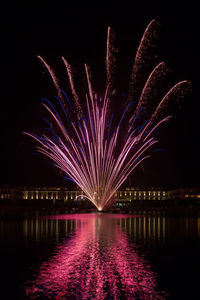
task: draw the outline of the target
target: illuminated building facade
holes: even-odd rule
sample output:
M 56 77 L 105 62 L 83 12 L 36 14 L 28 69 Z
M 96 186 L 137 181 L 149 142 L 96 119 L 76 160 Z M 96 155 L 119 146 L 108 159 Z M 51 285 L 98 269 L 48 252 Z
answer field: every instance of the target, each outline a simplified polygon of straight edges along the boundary
M 15 195 L 15 200 L 50 200 L 54 202 L 61 201 L 65 202 L 73 200 L 75 200 L 78 195 L 83 199 L 83 192 L 81 191 L 73 191 L 63 187 L 19 187 L 21 188 L 16 188 Z
M 4 186 L 0 188 L 0 199 L 3 200 L 7 200 L 11 198 L 10 188 L 8 186 Z
M 119 201 L 124 201 L 143 200 L 164 200 L 168 199 L 168 191 L 162 189 L 154 188 L 150 187 L 152 188 L 143 189 L 137 188 L 127 188 L 123 191 L 118 191 L 115 196 L 118 202 Z
M 174 189 L 169 191 L 169 198 L 173 200 L 173 199 L 176 200 L 176 199 L 185 200 L 189 199 L 198 200 L 200 201 L 200 188 L 190 188 L 184 189 L 180 188 L 178 189 Z
M 60 203 L 64 204 L 71 203 L 78 203 L 86 201 L 84 198 L 84 194 L 83 191 L 77 190 L 70 190 L 65 187 L 41 187 L 19 186 L 15 187 L 5 186 L 0 186 L 0 201 L 5 203 L 6 202 L 20 202 L 20 201 L 24 203 L 28 201 L 32 202 L 51 203 L 56 204 Z M 114 206 L 119 208 L 125 206 L 133 206 L 138 203 L 156 203 L 161 201 L 174 200 L 190 200 L 192 199 L 200 201 L 200 189 L 184 189 L 164 190 L 161 188 L 130 188 L 132 187 L 120 190 L 115 193 L 115 202 Z
M 33 187 L 23 186 L 14 188 L 14 196 L 12 192 L 11 194 L 11 189 L 7 188 L 2 188 L 0 191 L 0 195 L 1 199 L 8 199 L 15 198 L 12 200 L 44 200 L 63 201 L 65 202 L 71 200 L 76 200 L 77 196 L 81 196 L 78 198 L 83 199 L 84 195 L 83 191 L 79 191 L 69 190 L 63 187 Z M 166 200 L 168 196 L 168 192 L 161 189 L 150 188 L 146 189 L 132 188 L 127 188 L 124 190 L 118 190 L 115 194 L 116 201 L 123 202 L 138 200 Z

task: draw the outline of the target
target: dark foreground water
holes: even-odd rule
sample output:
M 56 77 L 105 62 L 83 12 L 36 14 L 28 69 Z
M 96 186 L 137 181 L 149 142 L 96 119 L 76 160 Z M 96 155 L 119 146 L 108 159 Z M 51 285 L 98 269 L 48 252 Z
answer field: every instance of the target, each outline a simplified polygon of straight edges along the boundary
M 55 215 L 43 217 L 35 215 L 36 216 L 27 216 L 21 219 L 0 220 L 0 270 L 1 274 L 0 287 L 0 299 L 91 299 L 200 299 L 200 218 L 188 217 L 167 217 L 160 215 L 85 214 Z

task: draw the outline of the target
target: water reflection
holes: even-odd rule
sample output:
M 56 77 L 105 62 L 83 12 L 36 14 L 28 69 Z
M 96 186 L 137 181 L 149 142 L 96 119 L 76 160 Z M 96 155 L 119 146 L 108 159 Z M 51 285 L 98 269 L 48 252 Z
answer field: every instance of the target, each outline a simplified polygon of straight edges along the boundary
M 128 236 L 136 242 L 150 243 L 153 244 L 160 243 L 165 244 L 166 226 L 166 220 L 165 216 L 153 216 L 149 215 L 145 216 L 136 215 L 132 217 L 128 215 L 118 215 L 117 222 L 120 228 L 126 232 Z M 64 216 L 59 215 L 59 216 L 50 217 L 45 219 L 38 218 L 26 219 L 23 220 L 23 233 L 24 237 L 28 240 L 34 240 L 38 241 L 48 239 L 51 237 L 56 238 L 56 240 L 73 231 L 75 231 L 80 220 L 78 219 L 81 215 L 78 216 L 77 219 L 72 216 L 62 215 Z M 185 229 L 187 235 L 188 225 L 188 220 L 186 219 Z M 200 228 L 200 223 L 198 223 L 198 228 Z M 113 220 L 114 217 L 111 215 Z
M 44 218 L 40 218 L 41 211 L 35 212 L 25 211 L 21 216 L 5 216 L 0 219 L 1 281 L 1 299 L 82 299 L 86 298 L 91 299 L 95 297 L 99 299 L 157 299 L 165 297 L 164 293 L 158 293 L 158 290 L 168 290 L 171 299 L 196 299 L 199 294 L 198 286 L 199 270 L 200 230 L 200 217 L 190 216 L 174 217 L 159 212 L 145 213 L 138 215 L 108 215 L 104 214 L 60 215 Z M 151 271 L 156 270 L 156 274 Z M 158 285 L 156 289 L 156 280 Z
M 141 216 L 135 216 L 134 218 L 130 217 L 124 218 L 120 220 L 120 226 L 134 242 L 151 243 L 152 246 L 158 244 L 156 243 L 163 244 L 165 243 L 166 225 L 166 220 L 165 216 L 158 216 L 145 215 Z
M 123 229 L 128 226 L 130 234 L 135 231 L 134 236 L 141 238 L 148 238 L 151 234 L 153 237 L 158 236 L 156 229 L 161 227 L 161 223 L 157 224 L 157 220 L 153 218 L 152 227 L 146 226 L 149 221 L 149 218 L 142 218 L 136 216 L 132 218 L 125 215 L 113 215 L 90 214 L 86 215 L 62 215 L 49 217 L 40 221 L 42 225 L 40 227 L 43 233 L 47 234 L 53 230 L 59 239 L 58 222 L 62 222 L 66 227 L 67 232 L 69 223 L 74 229 L 73 233 L 67 239 L 63 239 L 57 247 L 52 257 L 41 265 L 34 281 L 27 283 L 26 290 L 26 294 L 28 298 L 33 299 L 44 297 L 48 299 L 154 299 L 166 299 L 165 294 L 157 291 L 155 275 L 152 271 L 149 264 L 137 251 L 134 243 L 130 243 L 128 237 Z M 38 225 L 33 226 L 24 220 L 24 227 L 25 233 L 28 237 L 29 229 L 36 239 L 40 237 L 41 232 L 34 233 L 33 228 L 38 228 Z

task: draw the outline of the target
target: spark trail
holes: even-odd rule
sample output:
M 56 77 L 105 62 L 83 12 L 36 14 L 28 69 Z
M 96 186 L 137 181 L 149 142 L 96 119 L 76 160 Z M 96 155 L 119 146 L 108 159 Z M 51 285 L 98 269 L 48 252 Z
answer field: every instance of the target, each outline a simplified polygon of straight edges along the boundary
M 113 83 L 115 55 L 118 51 L 114 48 L 113 37 L 113 31 L 108 27 L 107 44 L 106 66 L 107 74 L 107 83 L 103 97 L 98 97 L 94 92 L 91 80 L 91 70 L 85 63 L 85 69 L 88 88 L 88 92 L 86 95 L 86 107 L 85 112 L 75 87 L 71 66 L 64 57 L 62 58 L 68 75 L 74 102 L 74 110 L 67 107 L 67 103 L 54 72 L 42 57 L 38 57 L 45 66 L 49 72 L 54 83 L 63 109 L 71 116 L 71 127 L 67 130 L 67 124 L 50 104 L 43 104 L 51 119 L 55 123 L 56 133 L 52 136 L 44 135 L 40 136 L 30 133 L 26 133 L 37 141 L 39 145 L 37 148 L 39 152 L 50 158 L 56 165 L 59 168 L 78 185 L 88 199 L 96 206 L 98 210 L 106 209 L 113 204 L 115 192 L 127 178 L 132 171 L 143 161 L 150 156 L 146 151 L 158 142 L 152 135 L 159 126 L 169 120 L 169 116 L 159 120 L 159 115 L 170 99 L 174 95 L 178 96 L 181 93 L 188 87 L 188 81 L 185 80 L 177 83 L 165 94 L 143 124 L 138 123 L 141 113 L 151 95 L 155 92 L 155 87 L 166 74 L 168 70 L 164 62 L 159 62 L 147 76 L 146 82 L 137 99 L 132 99 L 138 103 L 134 111 L 132 102 L 128 103 L 127 107 L 123 110 L 119 119 L 113 117 L 110 106 L 113 96 Z M 157 23 L 154 19 L 147 27 L 140 43 L 132 70 L 128 100 L 137 88 L 138 79 L 141 75 L 147 54 L 148 47 L 152 47 L 152 42 L 151 37 L 155 38 L 155 28 Z M 73 115 L 77 116 L 75 122 Z

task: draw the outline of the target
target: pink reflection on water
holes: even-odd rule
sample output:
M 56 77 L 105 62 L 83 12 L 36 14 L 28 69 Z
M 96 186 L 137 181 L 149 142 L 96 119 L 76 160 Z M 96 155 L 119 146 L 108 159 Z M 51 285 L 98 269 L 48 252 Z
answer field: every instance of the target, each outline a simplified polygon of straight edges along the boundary
M 129 217 L 126 215 L 84 214 L 86 215 L 59 215 L 49 217 L 56 219 L 74 219 L 77 223 L 76 231 L 73 236 L 62 243 L 56 250 L 54 254 L 48 261 L 43 263 L 34 282 L 30 283 L 26 289 L 26 295 L 31 299 L 35 299 L 42 296 L 48 299 L 121 299 L 165 299 L 164 293 L 158 293 L 156 289 L 156 282 L 154 273 L 151 270 L 150 266 L 137 252 L 128 240 L 126 234 L 122 232 L 118 224 L 120 218 Z

